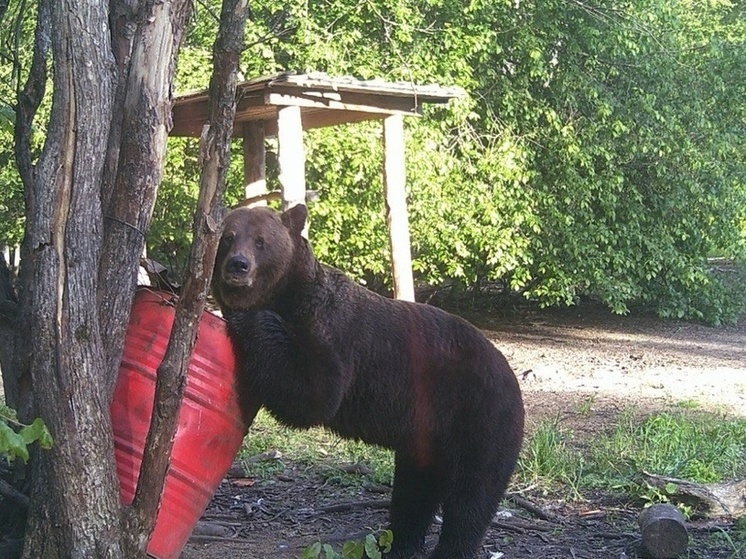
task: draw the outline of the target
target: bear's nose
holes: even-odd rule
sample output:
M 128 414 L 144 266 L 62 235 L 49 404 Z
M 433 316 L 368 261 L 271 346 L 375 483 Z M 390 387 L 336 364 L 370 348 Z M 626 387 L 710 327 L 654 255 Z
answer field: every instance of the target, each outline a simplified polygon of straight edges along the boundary
M 245 274 L 249 271 L 250 265 L 248 260 L 244 255 L 238 255 L 231 258 L 227 263 L 226 269 L 230 273 Z

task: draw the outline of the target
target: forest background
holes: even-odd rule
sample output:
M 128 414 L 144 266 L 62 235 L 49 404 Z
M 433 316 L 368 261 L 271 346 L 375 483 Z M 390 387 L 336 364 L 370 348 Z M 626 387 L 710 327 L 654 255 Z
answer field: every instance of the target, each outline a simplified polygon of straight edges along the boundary
M 664 316 L 718 323 L 736 320 L 746 307 L 746 296 L 740 282 L 746 257 L 746 17 L 744 3 L 727 0 L 595 0 L 478 0 L 467 2 L 439 0 L 328 0 L 313 2 L 253 1 L 241 66 L 245 80 L 289 70 L 462 87 L 467 94 L 446 107 L 427 107 L 423 119 L 407 119 L 407 185 L 416 283 L 459 292 L 517 294 L 542 305 L 566 305 L 589 297 L 622 314 L 637 306 Z M 319 192 L 319 200 L 311 205 L 311 239 L 320 260 L 337 266 L 378 291 L 388 290 L 390 274 L 381 179 L 380 124 L 371 122 L 312 131 L 305 136 L 308 188 Z M 0 0 L 0 246 L 15 247 L 22 241 L 24 213 L 23 188 L 13 159 L 14 100 L 30 66 L 36 3 L 25 0 Z M 168 265 L 178 278 L 185 266 L 199 181 L 198 139 L 172 138 L 148 240 L 148 255 Z M 177 66 L 175 93 L 207 87 L 220 7 L 216 0 L 199 0 Z M 239 201 L 242 191 L 241 146 L 235 141 L 227 202 Z M 51 99 L 46 100 L 33 135 L 41 150 Z M 269 188 L 278 185 L 272 155 L 277 146 L 268 140 Z

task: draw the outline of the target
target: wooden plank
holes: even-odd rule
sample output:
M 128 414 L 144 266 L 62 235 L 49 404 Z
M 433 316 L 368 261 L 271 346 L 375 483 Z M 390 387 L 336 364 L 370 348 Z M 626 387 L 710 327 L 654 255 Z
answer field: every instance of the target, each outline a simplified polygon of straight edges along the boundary
M 243 133 L 244 190 L 246 199 L 267 193 L 266 182 L 266 156 L 264 123 L 260 121 L 245 123 L 242 127 Z M 256 201 L 253 205 L 267 205 L 266 199 Z
M 385 119 L 383 124 L 384 146 L 384 188 L 386 213 L 392 262 L 394 291 L 394 298 L 415 301 L 411 259 L 411 253 L 405 185 L 405 153 L 403 115 L 392 115 Z
M 346 124 L 368 120 L 386 118 L 388 113 L 332 110 L 324 108 L 303 107 L 301 111 L 302 117 L 302 125 L 304 130 L 316 128 Z M 247 107 L 240 111 L 237 108 L 234 130 L 234 136 L 239 138 L 243 136 L 239 124 L 251 122 L 263 122 L 265 129 L 265 137 L 277 136 L 277 116 L 278 106 L 265 106 L 263 107 Z M 174 125 L 169 135 L 173 137 L 185 136 L 190 137 L 199 137 L 203 126 L 206 122 L 206 113 L 201 115 L 199 107 L 195 106 L 174 108 Z
M 399 113 L 420 115 L 422 111 L 422 106 L 415 97 L 393 97 L 377 96 L 373 94 L 367 94 L 343 92 L 324 92 L 281 90 L 273 88 L 265 98 L 266 104 L 279 106 L 292 105 L 347 111 L 389 114 Z
M 284 210 L 299 204 L 305 204 L 306 187 L 305 182 L 305 158 L 303 142 L 303 131 L 300 107 L 295 106 L 279 107 L 277 121 L 278 131 L 277 135 L 278 139 L 279 180 L 282 192 L 283 200 L 282 206 Z
M 447 103 L 449 99 L 465 95 L 464 89 L 457 87 L 445 87 L 435 84 L 414 84 L 410 82 L 388 82 L 380 79 L 366 80 L 359 80 L 351 77 L 339 76 L 332 76 L 316 72 L 308 74 L 281 74 L 267 82 L 272 88 L 278 85 L 291 86 L 296 89 L 305 89 L 343 91 L 362 93 L 373 93 L 379 96 L 416 96 L 429 103 Z
M 376 113 L 330 110 L 322 109 L 302 108 L 302 120 L 304 130 L 355 123 L 367 120 L 381 120 L 387 117 L 388 114 Z

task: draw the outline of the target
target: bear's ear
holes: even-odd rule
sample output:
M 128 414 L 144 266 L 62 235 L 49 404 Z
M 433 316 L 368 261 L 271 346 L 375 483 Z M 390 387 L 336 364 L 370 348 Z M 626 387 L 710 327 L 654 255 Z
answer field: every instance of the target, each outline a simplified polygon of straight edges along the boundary
M 301 234 L 304 228 L 307 216 L 307 209 L 305 205 L 299 204 L 283 212 L 281 216 L 282 223 L 290 230 L 298 234 Z

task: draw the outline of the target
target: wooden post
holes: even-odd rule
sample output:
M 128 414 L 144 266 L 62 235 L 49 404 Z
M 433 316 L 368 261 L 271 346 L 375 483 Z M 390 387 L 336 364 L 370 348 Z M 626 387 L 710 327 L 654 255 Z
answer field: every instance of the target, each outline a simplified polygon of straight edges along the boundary
M 392 262 L 394 293 L 395 298 L 411 301 L 415 301 L 412 271 L 410 240 L 405 185 L 405 154 L 403 116 L 398 114 L 386 118 L 383 125 L 384 141 L 384 188 L 386 213 Z
M 305 182 L 305 157 L 303 143 L 303 131 L 301 117 L 301 110 L 299 106 L 278 107 L 278 146 L 279 180 L 282 191 L 282 209 L 285 210 L 298 204 L 305 204 L 306 187 Z
M 250 198 L 267 193 L 266 176 L 266 159 L 264 122 L 260 121 L 253 121 L 245 124 L 243 128 L 243 146 L 244 180 L 245 198 Z M 252 205 L 267 205 L 266 199 L 252 203 Z

